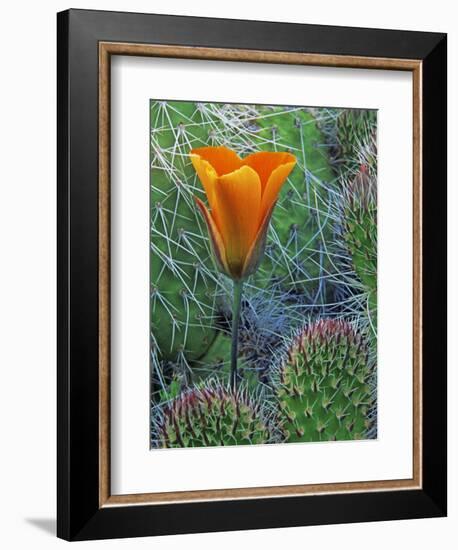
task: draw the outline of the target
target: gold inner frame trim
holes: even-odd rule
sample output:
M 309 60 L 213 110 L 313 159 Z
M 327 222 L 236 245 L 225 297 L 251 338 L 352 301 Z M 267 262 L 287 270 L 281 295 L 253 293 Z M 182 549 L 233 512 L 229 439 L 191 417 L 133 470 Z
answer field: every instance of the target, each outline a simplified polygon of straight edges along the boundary
M 422 367 L 421 363 L 422 323 L 421 287 L 422 245 L 421 241 L 422 213 L 421 193 L 422 177 L 421 158 L 422 114 L 422 64 L 420 60 L 298 53 L 146 44 L 99 42 L 99 264 L 99 507 L 129 505 L 156 504 L 299 496 L 325 494 L 405 490 L 422 489 Z M 154 493 L 112 495 L 110 489 L 110 274 L 110 105 L 111 55 L 139 56 L 281 64 L 410 71 L 413 76 L 413 194 L 412 198 L 413 220 L 413 459 L 411 479 L 376 480 L 361 482 L 331 483 L 247 488 L 220 489 Z

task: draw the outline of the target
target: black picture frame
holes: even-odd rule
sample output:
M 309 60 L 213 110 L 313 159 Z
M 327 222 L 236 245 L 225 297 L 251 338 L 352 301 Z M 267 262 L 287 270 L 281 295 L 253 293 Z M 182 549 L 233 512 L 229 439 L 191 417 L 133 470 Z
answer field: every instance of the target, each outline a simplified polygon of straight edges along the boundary
M 65 540 L 79 540 L 236 530 L 445 516 L 447 507 L 446 464 L 446 140 L 446 61 L 447 39 L 445 34 L 266 22 L 79 10 L 68 10 L 57 15 L 58 87 L 57 166 L 58 214 L 58 375 L 57 400 L 58 464 L 57 535 Z M 182 503 L 107 507 L 99 506 L 99 385 L 98 236 L 99 232 L 98 193 L 98 45 L 100 41 L 239 49 L 420 60 L 422 65 L 422 109 L 421 156 L 423 214 L 422 218 L 421 295 L 423 317 L 421 370 L 422 376 L 422 489 Z

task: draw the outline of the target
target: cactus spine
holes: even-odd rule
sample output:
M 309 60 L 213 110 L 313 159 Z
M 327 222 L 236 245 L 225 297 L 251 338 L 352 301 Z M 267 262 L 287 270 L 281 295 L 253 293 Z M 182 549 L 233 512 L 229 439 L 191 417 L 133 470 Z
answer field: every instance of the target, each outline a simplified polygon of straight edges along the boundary
M 267 424 L 262 418 L 259 405 L 249 395 L 246 388 L 239 388 L 235 393 L 218 384 L 208 384 L 204 386 L 184 391 L 181 395 L 164 406 L 158 424 L 158 430 L 159 437 L 158 446 L 164 448 L 241 445 L 268 443 L 269 438 L 269 430 Z
M 338 160 L 337 164 L 340 175 L 344 177 L 355 175 L 358 171 L 360 165 L 363 161 L 364 149 L 376 139 L 376 133 L 377 111 L 373 110 L 357 109 L 346 109 L 340 111 L 337 118 L 337 126 Z M 366 158 L 366 162 L 368 161 L 370 171 L 376 171 L 376 155 L 371 155 L 370 159 Z
M 356 437 L 374 437 L 376 433 L 376 368 L 377 220 L 376 185 L 377 171 L 376 111 L 167 101 L 151 101 L 151 358 L 153 446 L 180 446 L 164 435 L 165 411 L 185 401 L 185 395 L 215 390 L 214 380 L 218 378 L 220 386 L 228 381 L 231 314 L 227 281 L 213 266 L 206 232 L 191 195 L 204 195 L 188 157 L 190 149 L 208 145 L 226 145 L 242 156 L 257 150 L 290 150 L 298 157 L 298 165 L 282 190 L 270 226 L 264 260 L 258 272 L 247 281 L 242 310 L 239 347 L 245 385 L 253 395 L 248 399 L 251 409 L 262 394 L 262 407 L 272 411 L 282 400 L 278 394 L 289 389 L 278 375 L 294 368 L 282 359 L 282 342 L 308 319 L 310 328 L 321 322 L 314 320 L 329 316 L 350 318 L 352 331 L 366 351 L 365 368 L 364 384 L 350 395 L 357 395 L 370 385 L 368 405 L 361 405 L 354 425 L 350 431 L 344 427 L 352 415 L 341 417 L 341 429 L 331 433 L 333 424 L 314 432 L 311 421 L 303 428 L 310 441 Z M 294 433 L 295 424 L 286 422 L 283 414 L 283 432 Z M 187 435 L 189 446 L 205 445 L 203 437 L 192 439 Z M 315 398 L 322 401 L 329 393 L 320 387 Z M 314 412 L 324 414 L 324 407 L 314 404 Z M 273 439 L 271 422 L 268 442 L 278 441 L 277 434 Z M 337 360 L 325 360 L 322 346 L 323 362 L 332 366 Z M 340 387 L 334 399 L 344 401 Z M 192 410 L 187 403 L 181 409 Z
M 328 300 L 326 278 L 320 280 L 321 275 L 326 275 L 331 266 L 327 258 L 323 239 L 332 237 L 332 225 L 327 223 L 326 209 L 324 205 L 327 198 L 327 186 L 333 177 L 326 150 L 318 145 L 325 140 L 310 109 L 279 107 L 261 108 L 257 122 L 260 128 L 258 135 L 261 149 L 282 150 L 290 149 L 298 157 L 298 165 L 289 178 L 289 182 L 283 187 L 272 217 L 270 236 L 267 246 L 267 253 L 261 268 L 254 278 L 255 283 L 262 287 L 269 287 L 273 282 L 278 284 L 284 292 L 304 294 L 308 302 L 324 303 Z
M 367 345 L 361 336 L 348 321 L 329 319 L 322 319 L 305 327 L 293 340 L 280 368 L 277 395 L 279 406 L 279 418 L 287 442 L 300 442 L 359 439 L 364 437 L 370 425 L 368 412 L 371 402 L 369 380 L 371 373 L 367 360 Z
M 366 296 L 366 303 L 365 312 L 375 335 L 377 323 L 377 213 L 376 192 L 376 182 L 374 177 L 369 175 L 366 165 L 361 165 L 360 170 L 356 177 L 348 182 L 342 209 L 342 237 L 349 254 L 352 266 L 358 280 L 355 284 Z

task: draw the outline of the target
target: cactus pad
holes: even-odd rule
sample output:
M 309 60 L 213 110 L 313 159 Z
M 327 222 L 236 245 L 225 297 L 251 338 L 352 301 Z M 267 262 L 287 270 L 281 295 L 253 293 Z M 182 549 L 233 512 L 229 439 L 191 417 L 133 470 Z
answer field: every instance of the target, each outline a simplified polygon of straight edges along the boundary
M 174 400 L 164 406 L 158 425 L 159 446 L 164 448 L 241 445 L 268 443 L 269 438 L 269 430 L 260 413 L 260 406 L 249 395 L 246 389 L 240 389 L 235 393 L 217 384 L 208 384 L 201 388 L 194 388 L 184 392 Z
M 279 416 L 287 442 L 300 442 L 359 439 L 364 438 L 370 424 L 368 413 L 371 402 L 369 380 L 371 373 L 367 363 L 367 347 L 362 337 L 349 322 L 341 320 L 323 319 L 305 327 L 294 339 L 280 368 L 277 394 L 279 405 Z

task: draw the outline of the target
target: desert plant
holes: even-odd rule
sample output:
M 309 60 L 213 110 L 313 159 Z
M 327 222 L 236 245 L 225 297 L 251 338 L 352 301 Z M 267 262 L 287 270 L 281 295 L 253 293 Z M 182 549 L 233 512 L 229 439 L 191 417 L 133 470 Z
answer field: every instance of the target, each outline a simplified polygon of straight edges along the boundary
M 279 350 L 290 333 L 323 317 L 350 317 L 355 332 L 368 341 L 368 368 L 370 372 L 372 427 L 376 424 L 375 392 L 376 334 L 376 179 L 376 113 L 354 110 L 164 101 L 151 101 L 151 357 L 152 409 L 184 394 L 191 388 L 217 378 L 224 384 L 228 383 L 230 365 L 231 285 L 229 279 L 219 273 L 212 261 L 206 229 L 192 197 L 196 195 L 204 200 L 204 192 L 190 161 L 189 152 L 197 147 L 223 145 L 233 149 L 242 157 L 257 151 L 289 151 L 297 157 L 297 166 L 280 193 L 267 236 L 266 253 L 258 271 L 245 282 L 239 329 L 239 358 L 245 387 L 262 389 L 264 402 L 274 403 L 275 379 L 281 357 Z M 368 194 L 356 179 L 369 177 Z
M 279 196 L 278 203 L 272 217 L 270 236 L 268 240 L 266 257 L 258 273 L 253 279 L 253 284 L 265 288 L 275 284 L 281 287 L 284 293 L 298 293 L 306 296 L 309 303 L 323 304 L 330 299 L 330 290 L 327 284 L 328 272 L 333 270 L 332 261 L 327 253 L 326 242 L 331 240 L 333 229 L 329 219 L 326 205 L 328 201 L 329 185 L 334 178 L 329 162 L 327 150 L 322 146 L 324 138 L 310 109 L 279 107 L 261 107 L 257 121 L 259 128 L 257 135 L 259 149 L 283 150 L 288 149 L 298 158 L 298 164 Z
M 365 312 L 372 328 L 372 332 L 376 335 L 377 291 L 377 217 L 376 184 L 375 178 L 369 175 L 366 165 L 361 165 L 359 172 L 353 179 L 347 182 L 342 205 L 341 235 L 357 279 L 354 284 L 365 296 Z
M 205 362 L 205 355 L 218 333 L 217 320 L 221 304 L 230 296 L 212 262 L 206 232 L 192 198 L 196 194 L 203 198 L 203 190 L 197 180 L 189 158 L 189 151 L 197 147 L 223 144 L 233 148 L 242 156 L 257 150 L 277 150 L 288 147 L 298 156 L 300 165 L 278 201 L 267 242 L 267 255 L 252 286 L 270 290 L 273 284 L 281 285 L 281 296 L 290 298 L 294 304 L 298 301 L 322 304 L 326 302 L 327 256 L 324 232 L 330 237 L 324 204 L 322 184 L 332 176 L 325 151 L 319 144 L 323 140 L 313 116 L 307 109 L 195 103 L 191 102 L 151 101 L 151 337 L 153 352 L 153 380 L 161 379 L 162 363 L 174 366 L 187 384 L 192 378 L 192 364 L 196 361 Z
M 339 160 L 339 169 L 342 176 L 353 175 L 358 171 L 359 167 L 363 161 L 361 155 L 364 155 L 364 149 L 369 144 L 376 139 L 376 133 L 377 111 L 364 109 L 346 109 L 340 111 L 337 120 L 337 139 L 339 150 L 338 156 Z M 376 156 L 374 155 L 367 159 L 366 157 L 366 164 L 371 172 L 376 170 Z
M 370 424 L 368 413 L 371 402 L 369 381 L 371 374 L 367 359 L 368 354 L 367 345 L 362 336 L 351 323 L 338 319 L 321 319 L 303 328 L 293 339 L 288 348 L 278 373 L 277 397 L 279 408 L 279 421 L 283 429 L 285 440 L 291 442 L 361 439 L 365 437 Z
M 184 391 L 177 397 L 161 407 L 156 417 L 157 446 L 165 448 L 240 445 L 267 443 L 270 435 L 267 422 L 263 419 L 259 402 L 255 401 L 249 394 L 246 387 L 240 387 L 234 392 L 229 386 L 225 387 L 217 383 L 210 382 L 200 387 L 195 387 Z
M 201 111 L 192 103 L 152 102 L 151 109 L 151 251 L 150 257 L 151 283 L 151 320 L 153 340 L 160 359 L 177 363 L 188 363 L 205 353 L 215 337 L 214 316 L 218 282 L 212 270 L 208 243 L 201 230 L 202 222 L 196 210 L 192 196 L 195 191 L 195 174 L 187 155 L 192 143 L 206 144 L 209 139 L 209 125 L 203 118 Z

